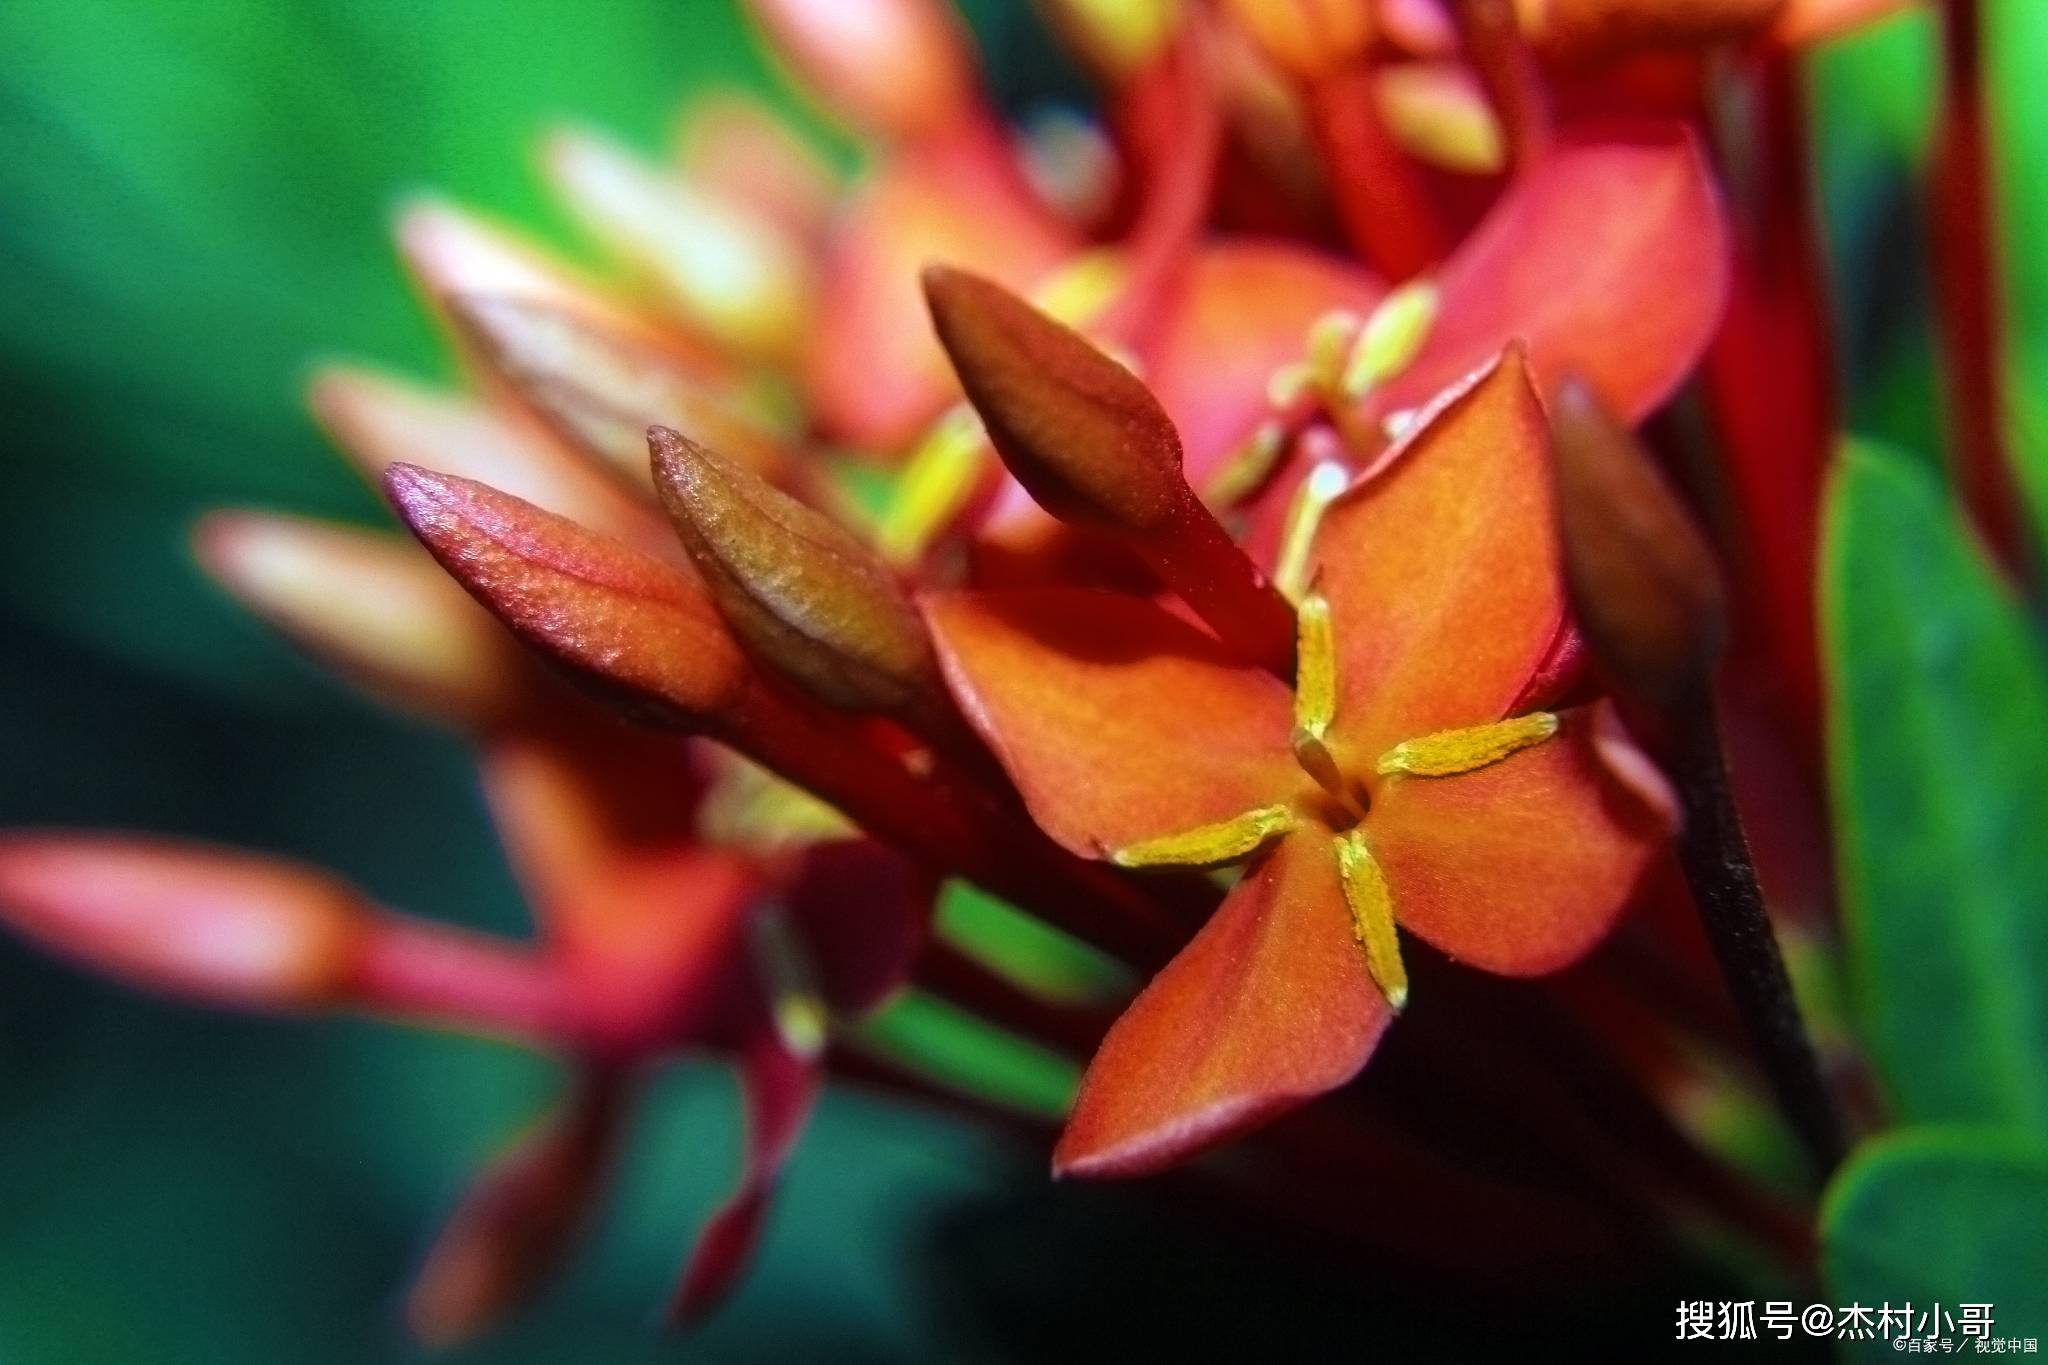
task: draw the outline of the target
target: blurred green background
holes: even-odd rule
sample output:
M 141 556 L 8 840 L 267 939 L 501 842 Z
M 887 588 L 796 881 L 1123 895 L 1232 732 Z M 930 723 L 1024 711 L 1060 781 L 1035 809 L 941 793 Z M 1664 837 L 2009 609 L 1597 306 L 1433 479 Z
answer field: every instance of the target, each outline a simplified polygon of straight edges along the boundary
M 396 267 L 384 227 L 398 197 L 429 186 L 565 241 L 527 160 L 535 129 L 559 116 L 590 120 L 654 149 L 686 93 L 719 83 L 777 90 L 726 0 L 300 0 L 23 2 L 0 7 L 0 641 L 0 823 L 117 824 L 275 849 L 335 867 L 396 905 L 510 932 L 522 927 L 461 750 L 444 736 L 376 714 L 231 609 L 190 567 L 183 530 L 202 508 L 240 502 L 367 517 L 377 510 L 303 417 L 297 393 L 309 361 L 342 353 L 435 374 L 442 363 Z M 548 1067 L 500 1048 L 349 1022 L 278 1023 L 205 1014 L 132 997 L 0 943 L 0 1363 L 364 1361 L 404 1357 L 392 1310 L 404 1272 L 466 1173 L 552 1093 Z M 638 1128 L 622 1192 L 569 1282 L 536 1314 L 467 1353 L 480 1361 L 1029 1359 L 1258 1350 L 1272 1321 L 1362 1347 L 1377 1312 L 1358 1290 L 1245 1241 L 1202 1246 L 1147 1191 L 1047 1191 L 1039 1154 L 855 1096 L 833 1096 L 804 1143 L 754 1272 L 727 1313 L 680 1346 L 648 1332 L 686 1233 L 725 1185 L 735 1157 L 736 1113 L 725 1078 L 697 1067 L 667 1083 Z M 1921 233 L 1908 177 L 1925 140 L 1927 24 L 1911 17 L 1834 51 L 1820 67 L 1824 166 L 1857 429 L 1924 453 L 1939 448 L 1913 253 Z M 1001 94 L 1015 106 L 1073 86 L 1021 4 L 995 1 L 972 9 Z M 2002 73 L 2011 89 L 2043 42 L 2044 6 L 2003 6 Z M 2048 229 L 2048 177 L 2009 177 L 2009 240 L 2034 242 Z M 2027 318 L 2048 316 L 2048 256 L 2017 252 L 2016 293 Z M 1546 1303 L 1557 1345 L 1601 1316 L 1599 1304 Z M 2008 164 L 2027 164 L 2048 123 L 2014 118 Z M 1623 1341 L 1661 1340 L 1656 1320 L 1601 1324 Z M 1448 1355 L 1476 1325 L 1436 1322 Z M 1679 1294 L 1644 1296 L 1659 1316 Z M 2024 329 L 2023 356 L 2048 343 Z

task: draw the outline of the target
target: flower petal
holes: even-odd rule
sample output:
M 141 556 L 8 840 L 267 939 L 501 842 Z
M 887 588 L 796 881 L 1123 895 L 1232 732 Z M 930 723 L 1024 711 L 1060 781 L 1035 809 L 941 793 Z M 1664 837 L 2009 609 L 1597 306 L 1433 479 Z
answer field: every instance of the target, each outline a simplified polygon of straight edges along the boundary
M 1247 240 L 1222 242 L 1204 249 L 1191 263 L 1147 359 L 1146 376 L 1149 386 L 1176 423 L 1183 447 L 1183 467 L 1189 482 L 1199 490 L 1268 413 L 1267 384 L 1274 371 L 1301 358 L 1308 331 L 1318 318 L 1337 308 L 1368 315 L 1385 291 L 1375 278 L 1339 259 L 1295 246 Z
M 747 1134 L 743 1169 L 739 1185 L 700 1231 L 670 1309 L 678 1321 L 691 1321 L 707 1313 L 730 1288 L 755 1244 L 772 1188 L 808 1115 L 823 1076 L 817 1059 L 796 1053 L 771 1034 L 758 1038 L 740 1058 L 740 1077 L 747 1115 Z
M 824 266 L 822 315 L 806 356 L 805 381 L 818 421 L 827 433 L 886 451 L 901 447 L 919 435 L 954 393 L 948 369 L 928 321 L 919 281 L 923 266 L 938 262 L 986 273 L 1009 287 L 1028 291 L 1078 249 L 1070 235 L 1027 198 L 1006 169 L 993 162 L 982 143 L 948 144 L 904 150 L 876 170 L 830 235 Z
M 1013 776 L 1039 824 L 1058 842 L 1085 856 L 1103 856 L 1131 843 L 1222 821 L 1285 796 L 1303 781 L 1286 748 L 1292 719 L 1290 692 L 1268 672 L 1239 664 L 1213 638 L 1141 598 L 1070 588 L 939 594 L 925 601 L 947 679 L 962 708 Z
M 1482 969 L 1519 977 L 1545 974 L 1570 964 L 1602 938 L 1631 898 L 1640 875 L 1670 829 L 1668 811 L 1645 800 L 1610 767 L 1609 746 L 1627 743 L 1614 734 L 1601 734 L 1593 711 L 1565 712 L 1560 734 L 1490 766 L 1449 778 L 1394 777 L 1381 784 L 1366 822 L 1367 841 L 1389 881 L 1397 922 L 1453 957 Z
M 1502 717 L 1544 660 L 1562 625 L 1564 608 L 1545 421 L 1519 353 L 1511 352 L 1422 425 L 1377 473 L 1330 503 L 1313 548 L 1316 579 L 1331 609 L 1340 693 L 1331 739 L 1350 769 L 1367 772 L 1393 743 L 1429 732 L 1487 723 Z
M 1319 831 L 1290 835 L 1240 882 L 1201 931 L 1152 981 L 1112 1027 L 1087 1072 L 1053 1161 L 1056 1174 L 1118 1177 L 1158 1171 L 1345 1082 L 1362 1066 L 1394 1013 L 1369 973 L 1341 891 L 1334 847 Z
M 1364 402 L 1371 419 L 1424 404 L 1518 337 L 1526 342 L 1532 367 L 1545 390 L 1565 373 L 1576 372 L 1615 410 L 1634 422 L 1658 407 L 1699 359 L 1721 315 L 1728 291 L 1728 230 L 1703 156 L 1693 135 L 1681 124 L 1649 120 L 1588 126 L 1562 134 L 1549 152 L 1511 187 L 1446 265 L 1439 279 L 1440 309 L 1424 348 L 1410 367 Z

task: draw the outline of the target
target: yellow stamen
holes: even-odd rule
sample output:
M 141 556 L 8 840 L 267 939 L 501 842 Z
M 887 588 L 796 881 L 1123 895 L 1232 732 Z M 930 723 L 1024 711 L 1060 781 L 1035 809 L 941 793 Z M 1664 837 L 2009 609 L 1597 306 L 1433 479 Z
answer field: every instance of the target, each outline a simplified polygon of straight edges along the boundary
M 1324 512 L 1328 505 L 1348 484 L 1350 476 L 1344 465 L 1336 460 L 1324 460 L 1315 465 L 1298 488 L 1288 512 L 1273 578 L 1275 585 L 1290 600 L 1299 602 L 1308 586 L 1310 551 Z
M 1279 422 L 1270 420 L 1261 423 L 1227 458 L 1224 463 L 1208 481 L 1203 491 L 1203 500 L 1214 508 L 1227 508 L 1241 501 L 1265 483 L 1272 474 L 1286 448 L 1287 431 Z
M 1439 296 L 1436 287 L 1428 281 L 1414 281 L 1391 292 L 1362 326 L 1343 372 L 1342 388 L 1345 395 L 1355 400 L 1375 388 L 1409 365 L 1425 342 L 1438 312 Z
M 1113 251 L 1095 250 L 1078 255 L 1072 262 L 1039 285 L 1032 296 L 1039 308 L 1071 327 L 1084 328 L 1096 320 L 1115 298 L 1127 275 L 1124 261 Z
M 1408 984 L 1393 913 L 1392 898 L 1382 870 L 1366 846 L 1361 831 L 1353 830 L 1334 839 L 1341 884 L 1351 916 L 1355 935 L 1364 952 L 1368 970 L 1391 1006 L 1398 1011 L 1406 1005 Z
M 1365 817 L 1365 807 L 1356 790 L 1320 737 L 1298 726 L 1291 733 L 1291 747 L 1297 762 L 1339 806 L 1356 821 Z
M 898 565 L 914 562 L 924 551 L 935 534 L 949 522 L 976 488 L 986 440 L 978 419 L 964 405 L 949 412 L 934 425 L 910 454 L 876 528 L 877 548 L 887 560 Z
M 1110 860 L 1123 867 L 1185 866 L 1198 867 L 1220 866 L 1244 858 L 1275 836 L 1293 830 L 1297 823 L 1293 810 L 1284 804 L 1253 809 L 1226 821 L 1128 845 L 1113 851 Z
M 1298 642 L 1297 651 L 1297 681 L 1294 712 L 1295 726 L 1317 740 L 1322 738 L 1334 717 L 1336 702 L 1336 673 L 1332 628 L 1327 600 L 1318 592 L 1311 590 L 1300 602 L 1297 611 Z
M 1539 712 L 1492 724 L 1437 732 L 1399 743 L 1380 758 L 1376 769 L 1381 775 L 1402 774 L 1425 777 L 1450 776 L 1489 766 L 1555 736 L 1560 724 L 1555 714 Z
M 1290 407 L 1309 387 L 1312 377 L 1307 363 L 1296 361 L 1279 367 L 1268 378 L 1265 393 L 1267 404 L 1276 410 Z

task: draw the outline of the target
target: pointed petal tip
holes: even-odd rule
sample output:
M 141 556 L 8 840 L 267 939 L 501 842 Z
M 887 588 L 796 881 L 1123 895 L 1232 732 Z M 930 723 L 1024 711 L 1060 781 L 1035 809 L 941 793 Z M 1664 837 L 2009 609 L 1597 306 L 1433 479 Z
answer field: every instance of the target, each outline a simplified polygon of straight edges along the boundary
M 721 713 L 743 685 L 747 672 L 736 645 L 696 581 L 676 566 L 483 483 L 399 462 L 384 473 L 386 495 L 416 536 L 464 588 L 527 643 L 604 690 L 667 714 L 702 719 Z

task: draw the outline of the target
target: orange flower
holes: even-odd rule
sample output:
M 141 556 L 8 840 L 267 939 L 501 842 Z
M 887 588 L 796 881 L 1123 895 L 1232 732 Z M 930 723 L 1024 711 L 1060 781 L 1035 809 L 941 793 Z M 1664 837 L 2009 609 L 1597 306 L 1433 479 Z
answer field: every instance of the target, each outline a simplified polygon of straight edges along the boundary
M 1330 505 L 1314 545 L 1314 591 L 1302 602 L 1297 686 L 1242 663 L 1186 621 L 1142 599 L 1071 589 L 939 594 L 926 603 L 949 679 L 1044 827 L 1067 847 L 1128 866 L 1247 864 L 1245 874 L 1196 938 L 1155 978 L 1113 1028 L 1091 1066 L 1054 1161 L 1070 1174 L 1127 1174 L 1157 1169 L 1347 1081 L 1361 1066 L 1408 993 L 1397 925 L 1468 964 L 1512 976 L 1552 972 L 1585 953 L 1615 919 L 1668 826 L 1662 790 L 1598 708 L 1540 711 L 1549 664 L 1567 635 L 1543 416 L 1517 352 L 1455 395 L 1375 473 Z

